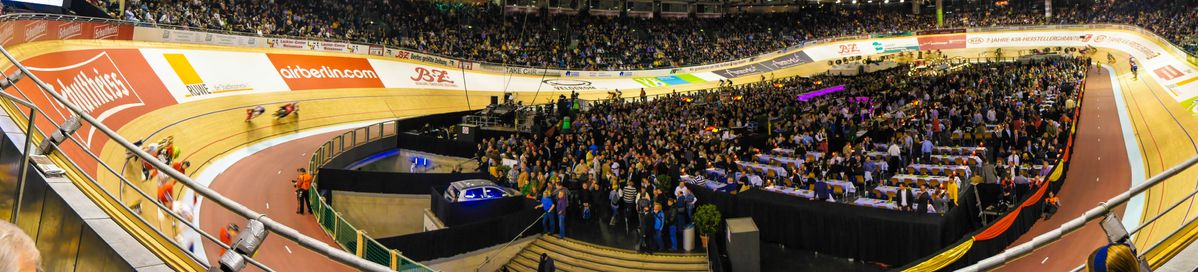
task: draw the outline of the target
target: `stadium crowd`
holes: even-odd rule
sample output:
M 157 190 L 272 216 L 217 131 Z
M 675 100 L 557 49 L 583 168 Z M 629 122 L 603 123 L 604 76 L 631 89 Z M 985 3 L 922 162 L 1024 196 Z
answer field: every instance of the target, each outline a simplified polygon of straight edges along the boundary
M 940 213 L 952 207 L 964 176 L 971 183 L 999 183 L 1004 187 L 1003 198 L 1014 202 L 1016 185 L 1038 186 L 1063 150 L 1071 123 L 1069 117 L 1089 59 L 1056 58 L 1019 62 L 965 65 L 957 71 L 938 73 L 899 68 L 853 77 L 816 76 L 779 79 L 684 95 L 672 94 L 650 101 L 608 101 L 563 114 L 563 122 L 543 135 L 491 139 L 479 144 L 480 168 L 487 169 L 501 182 L 520 189 L 526 196 L 544 196 L 542 208 L 559 222 L 568 220 L 566 214 L 581 214 L 584 219 L 607 218 L 608 225 L 623 221 L 626 229 L 640 225 L 647 241 L 661 241 L 664 228 L 685 224 L 696 200 L 680 180 L 733 194 L 756 186 L 764 189 L 791 188 L 816 192 L 811 198 L 852 203 L 845 193 L 834 194 L 818 188 L 839 181 L 863 194 L 852 197 L 894 201 L 899 209 L 925 212 L 932 203 Z M 968 168 L 969 175 L 943 174 L 948 181 L 938 184 L 919 182 L 924 188 L 918 204 L 913 196 L 881 194 L 879 190 L 900 186 L 893 191 L 904 192 L 916 182 L 891 178 L 913 173 L 918 166 Z M 843 85 L 845 90 L 797 102 L 797 96 L 819 89 Z M 546 225 L 547 232 L 568 233 L 561 223 L 557 228 Z M 774 156 L 769 163 L 755 164 L 761 155 Z M 728 173 L 724 179 L 712 180 L 710 172 Z M 577 205 L 555 204 L 564 202 L 569 195 L 578 200 Z M 648 242 L 649 248 L 662 250 L 667 244 Z M 968 152 L 942 152 L 964 146 Z M 666 210 L 657 217 L 638 216 Z M 553 207 L 581 207 L 562 210 Z
M 625 70 L 707 64 L 744 58 L 823 38 L 870 33 L 890 33 L 935 28 L 935 14 L 912 15 L 908 5 L 824 5 L 799 7 L 794 12 L 750 15 L 728 15 L 722 18 L 686 19 L 609 18 L 598 16 L 505 14 L 499 6 L 402 0 L 388 1 L 197 1 L 130 0 L 124 14 L 116 14 L 115 1 L 92 0 L 114 12 L 113 17 L 132 21 L 254 33 L 260 35 L 285 35 L 380 44 L 470 60 L 522 66 L 581 69 Z M 1122 23 L 1145 27 L 1184 47 L 1191 52 L 1197 52 L 1198 8 L 1193 1 L 1150 0 L 1146 1 L 1056 1 L 1052 19 L 1043 17 L 1043 7 L 1017 1 L 1007 6 L 979 5 L 962 5 L 945 15 L 945 27 L 1070 23 Z

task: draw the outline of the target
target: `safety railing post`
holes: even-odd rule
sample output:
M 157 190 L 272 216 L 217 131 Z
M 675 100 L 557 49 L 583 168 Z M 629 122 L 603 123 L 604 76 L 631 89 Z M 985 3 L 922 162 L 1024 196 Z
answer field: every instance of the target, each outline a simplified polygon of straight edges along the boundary
M 10 222 L 14 224 L 18 224 L 18 216 L 22 203 L 27 180 L 28 170 L 30 166 L 29 162 L 32 151 L 31 142 L 33 137 L 35 114 L 36 116 L 36 109 L 31 107 L 28 117 L 27 127 L 24 146 L 22 162 L 20 165 L 17 192 L 11 216 Z
M 363 232 L 360 230 L 356 230 L 356 255 L 359 257 L 363 257 L 364 253 L 365 245 L 364 246 Z
M 389 253 L 391 258 L 390 262 L 390 266 L 393 271 L 397 271 L 398 270 L 399 262 L 400 262 L 398 257 L 399 255 L 397 250 L 393 249 L 391 249 Z

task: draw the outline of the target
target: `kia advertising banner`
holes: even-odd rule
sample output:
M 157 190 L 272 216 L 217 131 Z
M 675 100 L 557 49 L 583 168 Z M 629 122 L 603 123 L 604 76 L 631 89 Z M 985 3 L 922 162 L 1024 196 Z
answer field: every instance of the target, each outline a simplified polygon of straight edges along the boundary
M 93 50 L 71 51 L 46 54 L 27 59 L 22 62 L 32 72 L 69 101 L 114 130 L 120 128 L 134 119 L 157 109 L 177 103 L 156 78 L 150 75 L 155 73 L 136 49 L 111 49 L 107 50 Z M 36 126 L 44 132 L 52 132 L 58 129 L 47 118 L 61 124 L 73 115 L 65 106 L 36 86 L 32 80 L 22 80 L 16 85 L 20 88 L 10 88 L 5 91 L 18 97 L 26 99 L 41 108 L 47 116 L 39 116 L 36 120 Z M 73 134 L 82 144 L 92 151 L 100 151 L 109 138 L 83 121 L 83 126 Z M 86 173 L 95 174 L 97 165 L 94 160 L 84 158 L 89 156 L 73 144 L 65 143 L 61 145 L 64 154 L 75 159 Z M 6 74 L 14 70 L 9 68 Z
M 358 88 L 384 88 L 378 74 L 367 60 L 363 58 L 302 55 L 288 54 L 275 54 L 267 53 L 267 57 L 291 90 Z

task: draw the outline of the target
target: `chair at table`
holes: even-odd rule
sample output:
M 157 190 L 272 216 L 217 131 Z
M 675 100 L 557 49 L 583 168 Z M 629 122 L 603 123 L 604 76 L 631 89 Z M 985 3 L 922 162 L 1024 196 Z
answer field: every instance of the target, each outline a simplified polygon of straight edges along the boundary
M 886 193 L 885 191 L 886 198 L 887 196 L 886 200 L 890 200 L 894 199 L 896 195 L 896 191 L 887 191 Z
M 771 168 L 767 170 L 766 175 L 769 178 L 773 179 L 778 177 L 778 174 L 776 170 L 772 168 Z
M 839 197 L 840 199 L 844 199 L 847 195 L 846 196 L 845 189 L 840 185 L 833 185 L 832 190 L 833 188 L 833 193 Z
M 796 169 L 798 168 L 796 163 L 793 161 L 789 161 L 788 160 L 787 165 L 789 168 L 790 169 Z
M 966 173 L 964 169 L 956 169 L 954 172 L 960 177 L 965 177 Z
M 940 185 L 940 181 L 935 179 L 932 179 L 928 181 L 928 184 L 929 188 L 938 188 Z
M 879 190 L 877 189 L 873 189 L 872 192 L 871 198 L 886 200 L 889 200 L 886 195 Z
M 854 178 L 855 182 L 864 185 L 865 183 L 864 175 L 855 175 Z

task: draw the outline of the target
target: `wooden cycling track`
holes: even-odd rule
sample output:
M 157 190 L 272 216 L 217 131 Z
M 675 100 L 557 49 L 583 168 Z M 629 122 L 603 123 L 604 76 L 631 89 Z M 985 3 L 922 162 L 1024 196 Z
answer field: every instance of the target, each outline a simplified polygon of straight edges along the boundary
M 200 173 L 215 159 L 250 144 L 303 130 L 341 124 L 479 108 L 495 92 L 462 92 L 388 89 L 340 89 L 272 93 L 224 97 L 170 106 L 133 120 L 118 131 L 125 138 L 156 141 L 168 135 L 174 135 L 185 159 L 194 162 L 188 173 Z M 282 145 L 265 149 L 228 169 L 212 182 L 211 187 L 244 205 L 328 243 L 333 243 L 310 217 L 297 215 L 289 182 L 296 168 L 306 165 L 308 157 L 302 155 L 334 135 L 329 133 L 292 141 Z M 1198 124 L 1178 103 L 1172 102 L 1160 87 L 1148 77 L 1135 80 L 1121 76 L 1119 82 L 1124 92 L 1148 175 L 1155 174 L 1197 153 L 1198 149 L 1189 135 Z M 1085 202 L 1110 197 L 1100 195 L 1126 189 L 1126 174 L 1112 176 L 1103 190 L 1086 190 L 1089 186 L 1072 186 L 1089 164 L 1104 170 L 1114 164 L 1127 165 L 1113 157 L 1104 164 L 1082 155 L 1086 127 L 1093 121 L 1105 123 L 1109 119 L 1089 118 L 1091 112 L 1105 117 L 1108 106 L 1102 106 L 1100 89 L 1087 95 L 1076 155 L 1062 195 L 1063 210 L 1051 221 L 1037 225 L 1025 239 L 1042 230 L 1054 228 L 1078 210 L 1087 209 L 1097 204 Z M 278 237 L 272 235 L 256 258 L 277 270 L 346 270 L 349 269 Z M 1195 170 L 1190 169 L 1149 192 L 1143 218 L 1149 217 L 1195 188 Z M 118 42 L 70 41 L 53 44 L 13 49 L 19 58 L 27 58 L 40 53 L 75 49 L 129 47 L 214 48 L 209 46 Z M 1189 212 L 1192 203 L 1176 210 L 1156 223 L 1137 236 L 1137 245 L 1144 247 L 1166 236 L 1187 218 L 1193 218 L 1198 212 Z M 241 122 L 245 108 L 261 104 L 270 108 L 285 101 L 301 101 L 301 113 L 297 118 L 274 122 L 264 117 L 249 123 Z M 214 234 L 227 223 L 243 223 L 244 219 L 210 203 L 201 215 L 201 229 Z M 124 151 L 110 141 L 100 154 L 101 159 L 112 165 L 124 165 Z M 1097 133 L 1109 143 L 1093 150 L 1104 153 L 1122 149 L 1117 137 L 1106 132 L 1107 125 L 1094 124 L 1105 128 Z M 779 77 L 795 74 L 810 74 L 828 68 L 824 63 L 814 63 L 774 74 Z M 1068 252 L 1083 255 L 1096 245 L 1086 244 L 1055 252 Z M 101 183 L 113 190 L 119 190 L 114 177 L 100 175 Z M 205 242 L 210 261 L 215 260 L 216 246 Z M 714 87 L 715 82 L 688 86 L 679 90 Z M 1101 236 L 1086 235 L 1071 235 L 1101 242 Z M 584 98 L 602 98 L 605 93 L 585 93 Z M 519 93 L 518 99 L 532 101 L 531 93 Z M 752 77 L 736 78 L 737 84 L 757 80 Z M 541 92 L 538 97 L 557 97 L 557 92 Z M 144 210 L 142 216 L 151 221 L 158 217 Z M 670 92 L 667 88 L 647 89 L 651 93 Z M 125 172 L 129 178 L 138 172 L 131 166 Z M 1118 120 L 1112 113 L 1109 120 L 1116 121 L 1109 130 L 1116 130 Z M 279 200 L 268 210 L 264 200 Z M 958 53 L 967 56 L 976 56 L 978 51 Z M 1127 67 L 1119 67 L 1120 74 L 1125 76 Z M 251 51 L 256 50 L 220 48 L 224 50 Z M 467 97 L 474 104 L 467 106 Z M 1039 258 L 1024 258 L 1021 262 Z

